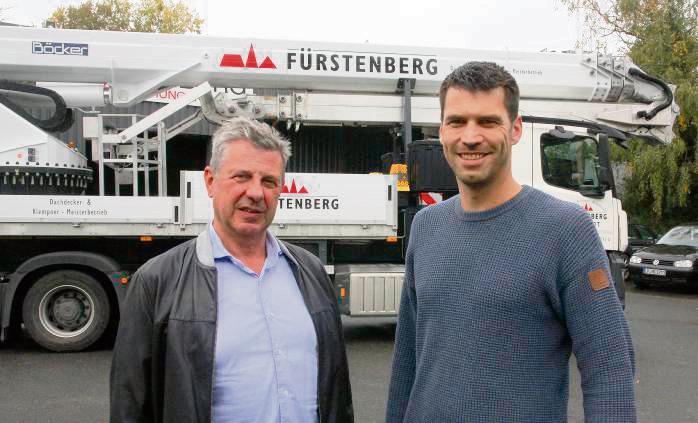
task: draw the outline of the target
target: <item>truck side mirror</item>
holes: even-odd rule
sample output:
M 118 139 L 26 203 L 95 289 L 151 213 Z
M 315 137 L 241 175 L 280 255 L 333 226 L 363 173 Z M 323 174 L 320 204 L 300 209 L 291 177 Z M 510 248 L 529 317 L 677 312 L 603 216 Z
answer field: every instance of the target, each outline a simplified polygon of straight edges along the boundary
M 599 133 L 598 138 L 599 142 L 598 147 L 598 153 L 600 165 L 599 173 L 599 181 L 606 189 L 610 188 L 613 192 L 613 196 L 617 197 L 616 189 L 610 161 L 610 147 L 609 138 L 606 133 Z

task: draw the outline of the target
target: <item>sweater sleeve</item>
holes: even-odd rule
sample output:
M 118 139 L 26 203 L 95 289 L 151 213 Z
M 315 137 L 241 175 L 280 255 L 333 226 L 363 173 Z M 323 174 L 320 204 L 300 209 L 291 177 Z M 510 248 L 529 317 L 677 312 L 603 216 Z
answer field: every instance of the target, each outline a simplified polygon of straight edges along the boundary
M 628 325 L 614 287 L 605 251 L 592 220 L 582 210 L 569 221 L 574 222 L 563 241 L 561 261 L 561 298 L 564 316 L 581 376 L 584 403 L 585 423 L 615 422 L 636 422 L 634 395 L 634 353 Z
M 153 421 L 152 410 L 152 400 L 150 396 L 151 376 L 151 351 L 153 328 L 153 305 L 146 281 L 140 271 L 135 273 L 129 284 L 129 288 L 120 315 L 120 322 L 117 336 L 113 352 L 112 364 L 110 376 L 110 422 L 115 423 L 129 423 Z
M 417 243 L 413 224 L 413 231 L 406 256 L 405 267 L 405 273 L 402 291 L 394 351 L 392 372 L 387 405 L 386 423 L 402 423 L 404 419 L 415 377 L 416 359 L 415 345 L 416 341 L 416 319 L 417 307 L 414 277 L 414 247 Z

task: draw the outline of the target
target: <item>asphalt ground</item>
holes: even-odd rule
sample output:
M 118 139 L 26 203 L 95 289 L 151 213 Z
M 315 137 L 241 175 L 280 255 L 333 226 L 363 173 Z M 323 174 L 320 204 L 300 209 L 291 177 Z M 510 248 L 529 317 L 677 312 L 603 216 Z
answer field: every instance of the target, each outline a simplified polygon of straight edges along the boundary
M 639 422 L 654 423 L 698 423 L 698 291 L 674 287 L 639 290 L 629 287 L 626 314 L 631 327 L 637 360 L 636 390 Z M 48 422 L 63 423 L 108 421 L 108 378 L 111 356 L 109 346 L 82 353 L 60 354 L 46 352 L 24 337 L 0 346 L 0 422 Z M 382 422 L 384 417 L 394 337 L 395 319 L 344 318 L 344 322 L 357 422 Z M 569 422 L 583 422 L 583 415 L 579 376 L 572 362 L 569 413 Z

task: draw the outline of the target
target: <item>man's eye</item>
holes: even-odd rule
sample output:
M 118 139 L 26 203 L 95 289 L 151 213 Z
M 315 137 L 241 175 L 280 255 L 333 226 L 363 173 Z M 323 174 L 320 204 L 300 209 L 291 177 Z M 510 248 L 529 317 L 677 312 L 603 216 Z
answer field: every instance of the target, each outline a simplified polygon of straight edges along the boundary
M 232 179 L 237 182 L 242 182 L 247 180 L 250 178 L 246 175 L 234 175 L 233 174 Z
M 495 127 L 499 125 L 499 122 L 495 120 L 484 120 L 480 122 L 480 125 L 484 127 L 489 128 Z
M 278 185 L 276 181 L 266 180 L 267 181 L 263 181 L 264 186 L 268 187 L 269 188 L 276 188 Z

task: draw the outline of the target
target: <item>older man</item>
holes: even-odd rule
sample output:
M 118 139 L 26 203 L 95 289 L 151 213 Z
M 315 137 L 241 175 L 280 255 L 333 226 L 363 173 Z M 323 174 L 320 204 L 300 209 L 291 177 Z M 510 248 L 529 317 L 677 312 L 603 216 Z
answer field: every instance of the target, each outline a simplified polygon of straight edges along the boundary
M 121 316 L 111 372 L 111 422 L 353 422 L 352 401 L 341 324 L 330 280 L 316 257 L 302 249 L 277 239 L 267 231 L 274 217 L 283 182 L 285 165 L 291 153 L 289 143 L 268 125 L 239 117 L 226 123 L 213 135 L 211 164 L 204 171 L 205 183 L 213 204 L 214 216 L 211 225 L 195 239 L 185 243 L 147 262 L 133 277 Z

